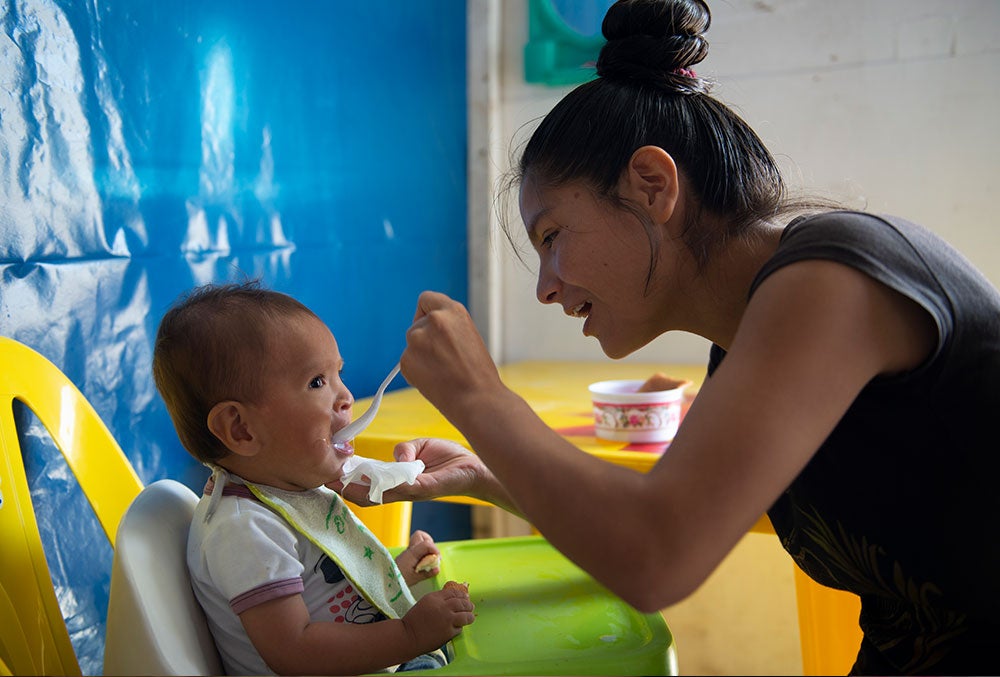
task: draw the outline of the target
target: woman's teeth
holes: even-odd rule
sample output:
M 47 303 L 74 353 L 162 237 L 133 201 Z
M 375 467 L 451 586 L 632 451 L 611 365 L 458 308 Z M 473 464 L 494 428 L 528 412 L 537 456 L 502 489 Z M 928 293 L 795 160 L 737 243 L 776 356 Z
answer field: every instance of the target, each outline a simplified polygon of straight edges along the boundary
M 587 317 L 589 314 L 590 305 L 590 301 L 586 301 L 570 309 L 570 315 L 580 318 L 581 317 Z

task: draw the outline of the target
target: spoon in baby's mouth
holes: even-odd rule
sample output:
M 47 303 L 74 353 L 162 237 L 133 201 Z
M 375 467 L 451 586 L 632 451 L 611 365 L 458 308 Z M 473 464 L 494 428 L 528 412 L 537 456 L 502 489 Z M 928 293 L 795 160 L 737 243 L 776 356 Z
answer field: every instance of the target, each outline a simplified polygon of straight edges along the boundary
M 347 445 L 371 423 L 380 405 L 385 390 L 389 384 L 400 371 L 400 366 L 398 362 L 378 388 L 371 404 L 367 410 L 355 420 L 334 434 L 332 438 L 332 446 L 342 449 L 346 449 Z

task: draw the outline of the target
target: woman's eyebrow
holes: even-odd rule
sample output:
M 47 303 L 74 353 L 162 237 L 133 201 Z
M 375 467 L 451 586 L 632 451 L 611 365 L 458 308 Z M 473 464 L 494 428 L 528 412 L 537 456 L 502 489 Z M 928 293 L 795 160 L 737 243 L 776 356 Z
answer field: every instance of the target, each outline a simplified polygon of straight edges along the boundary
M 536 212 L 525 224 L 530 240 L 533 244 L 538 238 L 536 232 L 536 228 L 539 221 L 551 211 L 552 207 L 545 207 Z

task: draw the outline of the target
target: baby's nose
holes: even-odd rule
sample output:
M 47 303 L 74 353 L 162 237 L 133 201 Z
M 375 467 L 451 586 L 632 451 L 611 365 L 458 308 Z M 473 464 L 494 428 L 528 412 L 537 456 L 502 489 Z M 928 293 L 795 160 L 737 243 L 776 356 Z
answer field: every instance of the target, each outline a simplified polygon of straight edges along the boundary
M 334 406 L 335 410 L 340 411 L 351 409 L 353 405 L 354 401 L 353 395 L 348 391 L 344 391 L 337 399 Z

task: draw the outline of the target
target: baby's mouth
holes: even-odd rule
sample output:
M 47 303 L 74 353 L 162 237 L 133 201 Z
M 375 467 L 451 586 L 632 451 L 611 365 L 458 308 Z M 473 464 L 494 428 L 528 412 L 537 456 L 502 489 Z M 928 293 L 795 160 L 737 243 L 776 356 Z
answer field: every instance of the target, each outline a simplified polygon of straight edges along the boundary
M 331 445 L 336 451 L 344 455 L 349 456 L 353 455 L 354 452 L 353 441 L 347 440 L 348 441 L 336 442 Z

